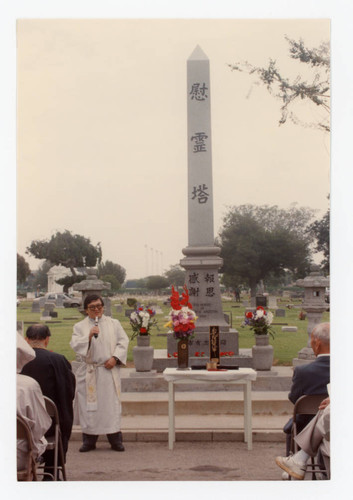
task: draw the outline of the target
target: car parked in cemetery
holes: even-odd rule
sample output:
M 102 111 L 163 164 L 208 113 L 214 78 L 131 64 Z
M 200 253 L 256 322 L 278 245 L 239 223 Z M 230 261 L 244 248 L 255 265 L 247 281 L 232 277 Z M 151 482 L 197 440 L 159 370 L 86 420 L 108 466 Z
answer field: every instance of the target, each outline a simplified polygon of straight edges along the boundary
M 57 306 L 57 302 L 61 302 L 63 306 L 67 308 L 72 307 L 80 307 L 82 304 L 82 299 L 78 297 L 71 296 L 65 293 L 46 293 L 45 296 L 45 301 L 51 302 L 55 302 Z

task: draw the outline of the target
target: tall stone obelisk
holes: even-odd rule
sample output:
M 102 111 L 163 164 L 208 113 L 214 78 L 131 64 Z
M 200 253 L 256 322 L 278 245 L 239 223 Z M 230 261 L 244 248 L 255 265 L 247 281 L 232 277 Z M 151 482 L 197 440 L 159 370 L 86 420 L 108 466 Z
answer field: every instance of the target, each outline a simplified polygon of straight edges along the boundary
M 194 50 L 187 61 L 187 113 L 188 125 L 187 129 L 188 141 L 188 246 L 182 250 L 185 257 L 179 262 L 186 270 L 186 284 L 189 290 L 190 300 L 197 315 L 196 332 L 209 332 L 209 326 L 219 325 L 221 332 L 229 332 L 229 325 L 225 320 L 222 308 L 218 271 L 224 262 L 219 256 L 221 249 L 214 244 L 213 198 L 210 96 L 210 78 L 209 59 L 198 45 Z

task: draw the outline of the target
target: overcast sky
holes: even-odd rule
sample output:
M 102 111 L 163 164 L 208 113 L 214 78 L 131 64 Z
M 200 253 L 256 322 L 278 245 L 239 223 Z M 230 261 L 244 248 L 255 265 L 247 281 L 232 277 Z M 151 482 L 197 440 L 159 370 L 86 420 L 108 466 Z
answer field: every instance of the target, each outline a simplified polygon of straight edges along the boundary
M 198 43 L 209 58 L 210 64 L 215 236 L 217 234 L 228 206 L 247 203 L 277 205 L 286 209 L 292 203 L 317 209 L 318 218 L 328 209 L 327 195 L 330 189 L 330 146 L 328 134 L 288 123 L 279 127 L 280 104 L 270 96 L 264 87 L 253 85 L 250 76 L 229 70 L 227 64 L 242 60 L 266 67 L 270 57 L 275 59 L 284 74 L 292 77 L 307 69 L 289 58 L 287 36 L 296 39 L 302 38 L 308 47 L 315 47 L 330 39 L 329 19 L 319 20 L 148 20 L 94 19 L 90 20 L 22 19 L 17 22 L 18 66 L 18 179 L 18 251 L 35 269 L 40 261 L 24 255 L 25 250 L 32 240 L 49 238 L 58 230 L 67 230 L 89 237 L 93 244 L 101 242 L 104 259 L 119 263 L 127 270 L 127 278 L 138 278 L 151 274 L 160 274 L 184 257 L 181 251 L 187 244 L 187 154 L 186 61 Z M 317 119 L 317 111 L 303 107 L 308 119 Z

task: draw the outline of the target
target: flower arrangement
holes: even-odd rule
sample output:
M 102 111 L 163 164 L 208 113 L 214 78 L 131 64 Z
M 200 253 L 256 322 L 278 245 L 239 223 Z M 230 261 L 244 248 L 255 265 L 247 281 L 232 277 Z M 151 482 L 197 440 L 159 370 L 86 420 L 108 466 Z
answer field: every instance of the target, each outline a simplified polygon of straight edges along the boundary
M 131 339 L 132 340 L 138 335 L 149 335 L 150 330 L 152 326 L 156 325 L 158 323 L 154 317 L 156 313 L 153 308 L 145 308 L 141 306 L 131 313 L 130 318 L 130 324 L 132 328 L 133 332 Z
M 261 306 L 257 306 L 255 313 L 249 311 L 245 313 L 245 319 L 242 326 L 250 326 L 250 329 L 252 329 L 256 335 L 265 335 L 270 334 L 274 339 L 274 331 L 270 326 L 273 320 L 273 316 L 272 312 L 266 310 Z
M 170 298 L 171 308 L 172 308 L 169 314 L 170 320 L 164 326 L 168 328 L 172 328 L 174 333 L 174 338 L 178 339 L 186 338 L 190 339 L 193 335 L 195 327 L 195 322 L 197 318 L 196 313 L 192 310 L 192 306 L 189 300 L 189 294 L 186 285 L 184 285 L 181 299 L 178 292 L 172 285 L 172 294 Z

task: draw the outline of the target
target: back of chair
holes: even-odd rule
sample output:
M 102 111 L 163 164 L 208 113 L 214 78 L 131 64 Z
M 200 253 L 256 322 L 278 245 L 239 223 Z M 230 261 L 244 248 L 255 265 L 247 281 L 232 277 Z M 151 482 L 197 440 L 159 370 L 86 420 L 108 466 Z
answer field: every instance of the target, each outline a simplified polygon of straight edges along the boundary
M 23 481 L 29 481 L 36 480 L 36 469 L 35 462 L 33 456 L 33 443 L 31 430 L 29 426 L 23 417 L 17 415 L 17 439 L 26 440 L 28 452 L 26 462 L 26 468 L 22 470 L 17 470 L 17 476 L 18 480 Z
M 46 405 L 46 410 L 50 417 L 54 420 L 55 424 L 57 424 L 59 423 L 59 419 L 58 412 L 57 408 L 54 402 L 49 398 L 45 396 L 44 395 L 45 407 Z
M 314 415 L 318 412 L 318 408 L 320 404 L 327 396 L 326 394 L 322 394 L 318 395 L 305 395 L 300 397 L 296 402 L 294 406 L 293 413 L 293 421 L 296 422 L 296 416 L 300 414 Z

